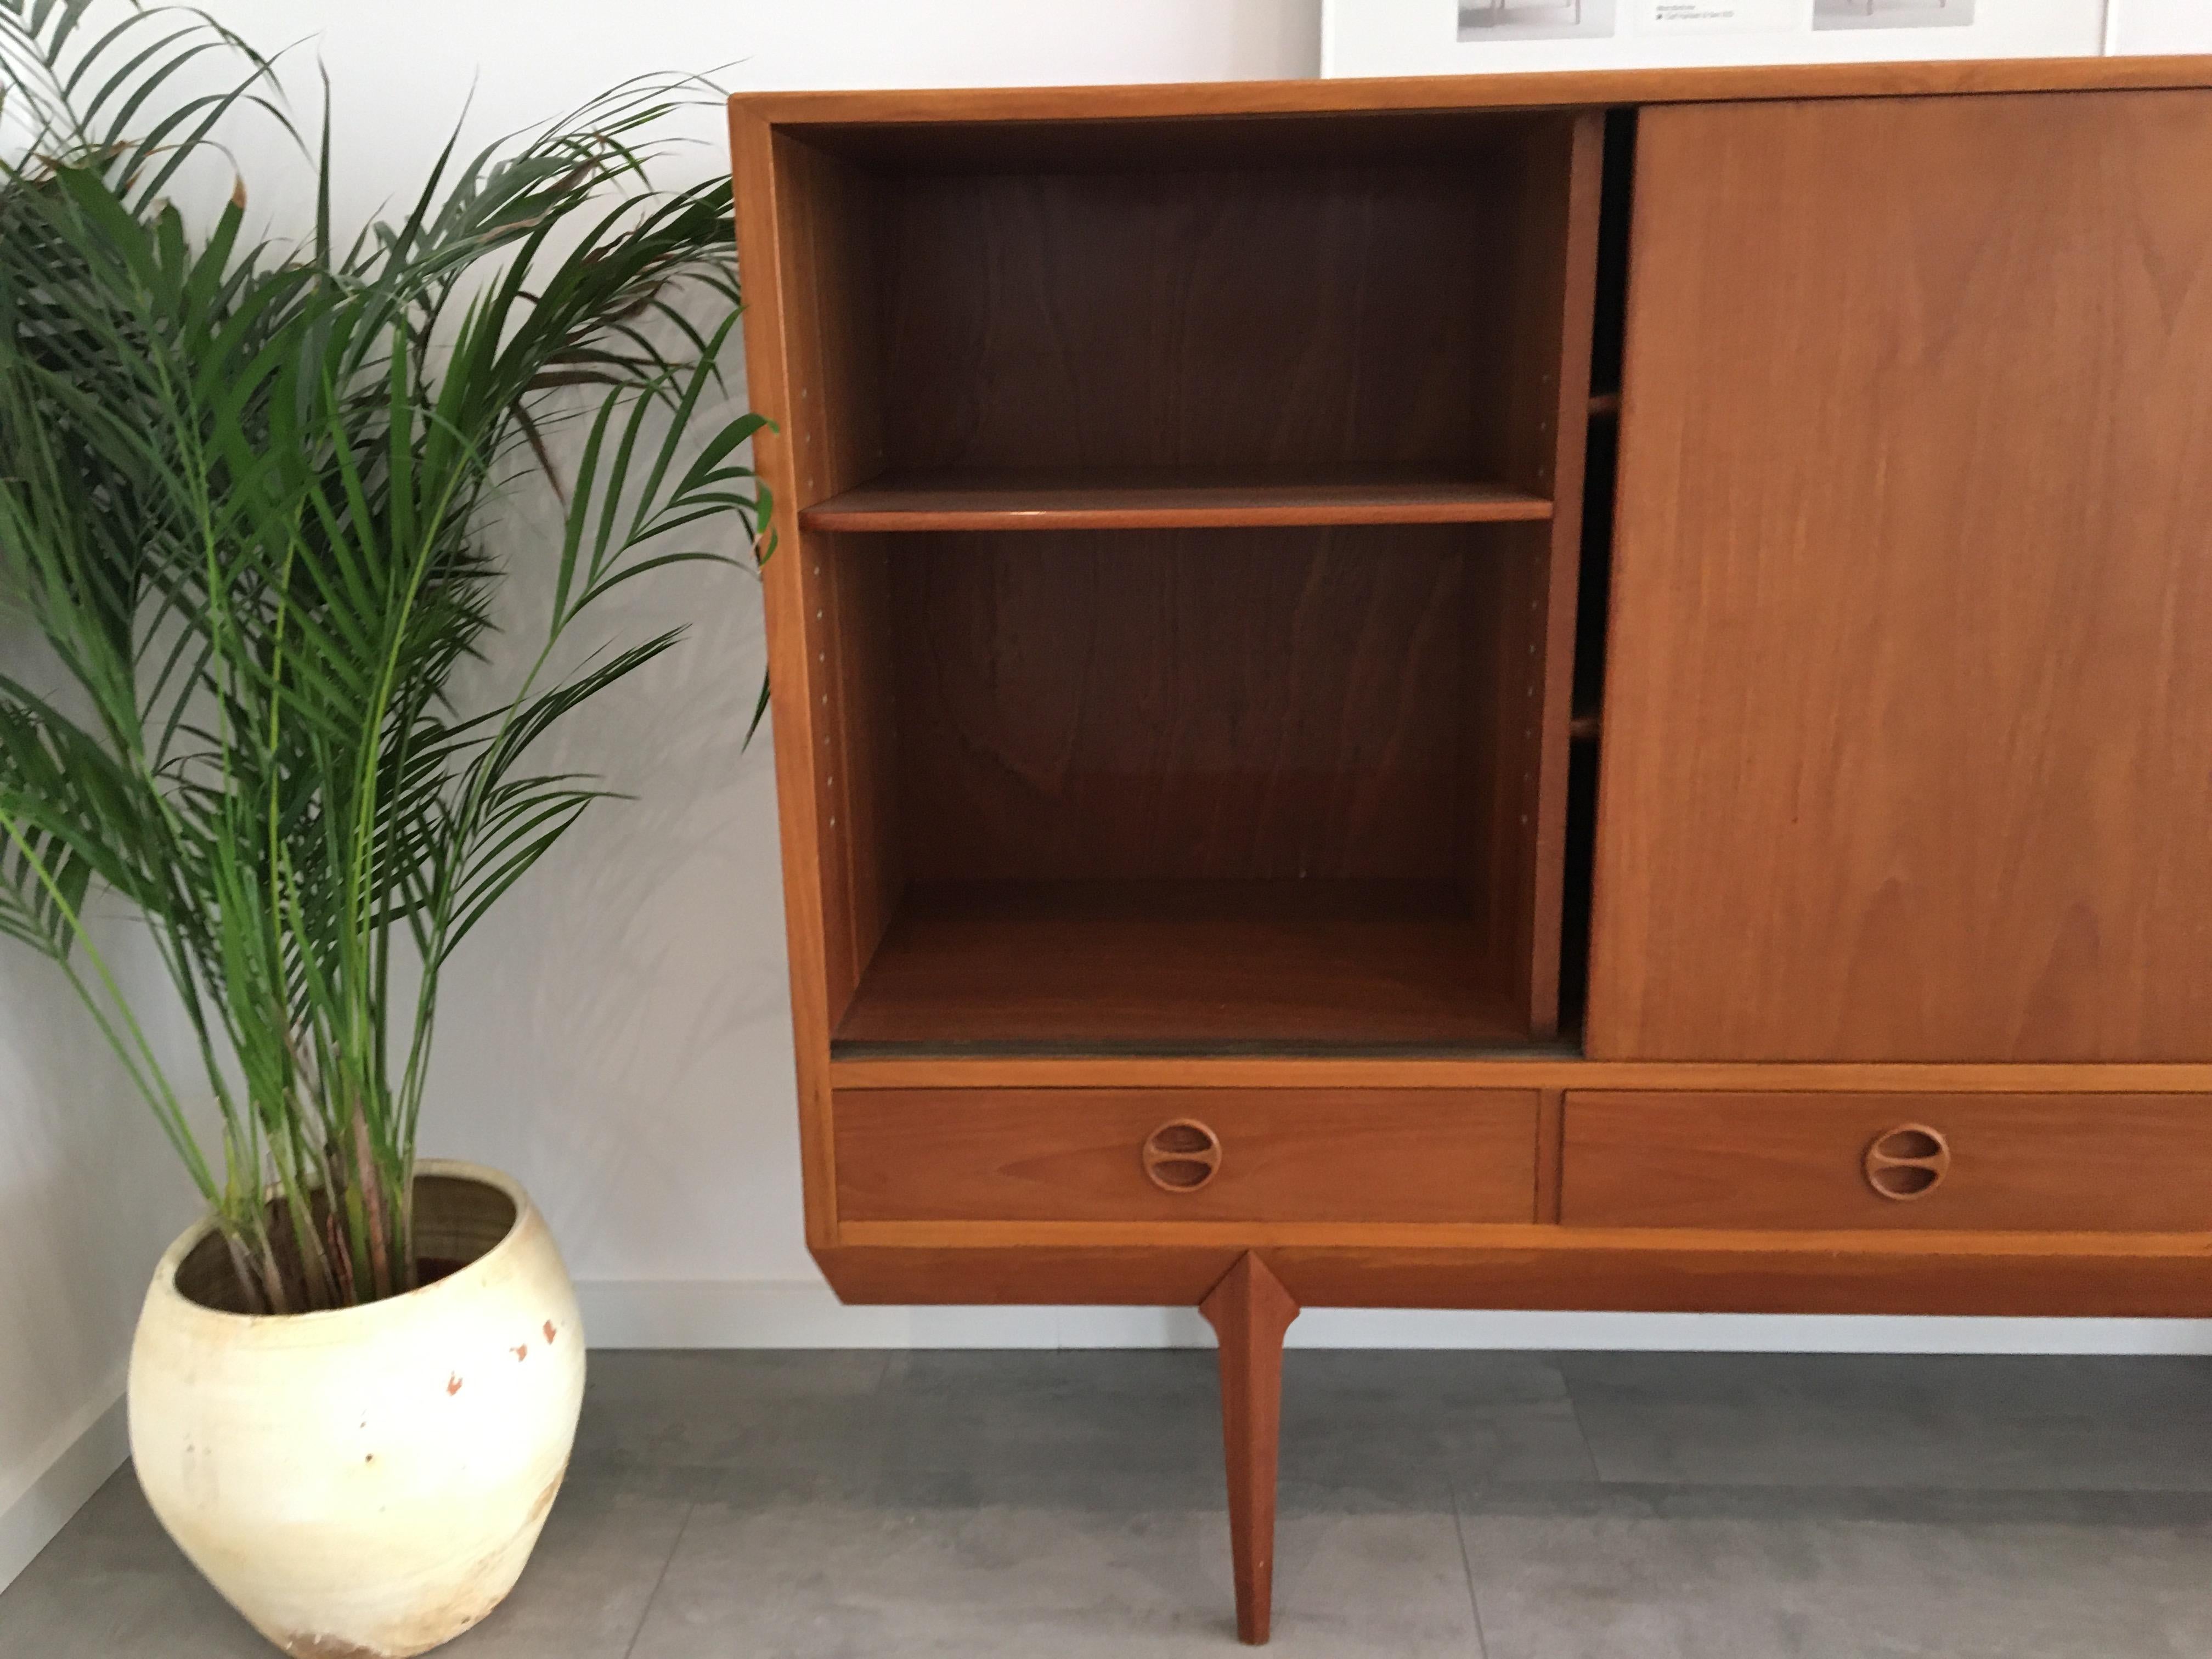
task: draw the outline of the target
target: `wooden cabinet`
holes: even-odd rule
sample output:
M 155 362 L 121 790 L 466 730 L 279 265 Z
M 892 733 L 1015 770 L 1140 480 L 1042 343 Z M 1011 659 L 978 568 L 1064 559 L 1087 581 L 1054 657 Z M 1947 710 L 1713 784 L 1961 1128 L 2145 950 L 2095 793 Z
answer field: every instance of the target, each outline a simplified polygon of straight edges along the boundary
M 809 1246 L 849 1299 L 1201 1304 L 1219 1332 L 1242 1632 L 1265 1637 L 1279 1344 L 1299 1304 L 2183 1316 L 2212 1311 L 2212 62 L 2139 59 L 1037 92 L 775 94 L 732 101 L 749 374 L 778 538 L 765 575 Z

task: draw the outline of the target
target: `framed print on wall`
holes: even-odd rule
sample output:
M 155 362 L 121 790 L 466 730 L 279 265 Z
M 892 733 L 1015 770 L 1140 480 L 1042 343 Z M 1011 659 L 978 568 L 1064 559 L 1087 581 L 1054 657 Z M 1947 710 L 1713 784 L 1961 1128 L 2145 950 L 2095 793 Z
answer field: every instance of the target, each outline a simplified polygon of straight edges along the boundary
M 2212 4 L 2206 0 L 2109 0 L 2108 51 L 2118 54 L 2212 53 Z
M 1322 72 L 1335 77 L 1827 61 L 2097 55 L 2104 50 L 2106 0 L 1324 0 Z M 2115 4 L 2151 8 L 2162 0 L 2115 0 Z M 2197 10 L 2207 0 L 2163 0 Z

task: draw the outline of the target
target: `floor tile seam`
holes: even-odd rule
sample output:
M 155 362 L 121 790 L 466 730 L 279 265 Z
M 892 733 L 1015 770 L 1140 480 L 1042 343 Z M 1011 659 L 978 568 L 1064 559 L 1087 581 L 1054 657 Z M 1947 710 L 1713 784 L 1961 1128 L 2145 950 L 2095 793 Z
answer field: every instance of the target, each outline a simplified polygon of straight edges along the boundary
M 623 1651 L 623 1659 L 634 1659 L 637 1647 L 698 1506 L 696 1501 L 686 1502 L 684 1514 L 655 1578 L 653 1586 L 642 1604 L 635 1627 Z
M 1456 1482 L 1448 1482 L 1451 1498 L 1453 1523 L 1462 1559 L 1463 1573 L 1477 1643 L 1476 1659 L 1488 1659 L 1488 1648 L 1462 1512 Z
M 1599 1461 L 1595 1446 L 1589 1432 L 1575 1389 L 1569 1363 L 1571 1355 L 1554 1353 L 1547 1357 L 1557 1370 L 1571 1416 L 1583 1449 L 1591 1479 L 1601 1484 L 1607 1483 L 1607 1478 Z
M 1666 1525 L 1709 1522 L 1833 1524 L 1854 1528 L 1934 1529 L 1968 1534 L 1993 1530 L 2106 1534 L 2117 1540 L 2135 1535 L 2212 1536 L 2212 1492 L 2104 1489 L 1869 1486 L 1785 1482 L 1758 1485 L 1668 1481 L 1453 1483 L 1455 1516 L 1501 1522 L 1551 1517 L 1541 1505 L 1528 1515 L 1510 1507 L 1483 1509 L 1481 1498 L 1548 1493 L 1601 1504 L 1607 1499 L 1650 1506 L 1625 1514 L 1565 1504 L 1558 1515 Z M 2110 1512 L 2039 1513 L 2031 1499 L 2101 1498 L 2115 1500 Z M 1731 1503 L 1755 1496 L 1763 1500 L 1802 1499 L 1807 1511 L 1781 1516 Z M 2204 1499 L 2202 1512 L 2160 1513 L 2159 1499 Z M 2129 1499 L 2148 1499 L 2143 1510 L 2130 1510 Z
M 2212 1486 L 2143 1486 L 2103 1485 L 2045 1485 L 2029 1486 L 1815 1480 L 1719 1480 L 1600 1477 L 1558 1479 L 1485 1479 L 1472 1482 L 1473 1490 L 1571 1488 L 1625 1493 L 1643 1490 L 1692 1493 L 1754 1492 L 1856 1493 L 1898 1497 L 1943 1495 L 1984 1498 L 2036 1497 L 2126 1499 L 2197 1499 L 2212 1508 Z

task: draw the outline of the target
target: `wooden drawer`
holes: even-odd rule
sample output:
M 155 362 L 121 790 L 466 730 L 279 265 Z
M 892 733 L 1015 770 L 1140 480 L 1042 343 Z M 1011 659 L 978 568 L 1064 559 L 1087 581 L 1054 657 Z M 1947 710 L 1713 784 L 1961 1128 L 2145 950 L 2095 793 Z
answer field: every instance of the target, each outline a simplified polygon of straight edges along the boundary
M 1797 1229 L 1863 1228 L 2190 1231 L 2212 1227 L 2212 1098 L 2176 1095 L 1978 1095 L 1570 1091 L 1565 1106 L 1561 1219 L 1569 1225 Z
M 1538 1097 L 1534 1091 L 1335 1090 L 840 1090 L 834 1101 L 839 1216 L 845 1220 L 1528 1222 L 1534 1218 Z

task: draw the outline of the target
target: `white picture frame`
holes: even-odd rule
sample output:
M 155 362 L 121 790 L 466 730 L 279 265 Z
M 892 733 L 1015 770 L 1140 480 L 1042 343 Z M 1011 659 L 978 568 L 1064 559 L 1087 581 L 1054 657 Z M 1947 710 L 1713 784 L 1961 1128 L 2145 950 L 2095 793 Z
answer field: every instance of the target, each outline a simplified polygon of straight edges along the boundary
M 1335 77 L 1846 61 L 2097 55 L 2106 50 L 2106 0 L 1323 0 L 1322 73 Z M 2212 0 L 2111 0 L 2145 18 L 2136 31 L 2147 37 L 2176 33 L 2151 16 L 2161 8 L 2190 16 L 2204 35 L 2197 49 L 2212 51 Z
M 2118 55 L 2212 53 L 2212 4 L 2206 0 L 2108 0 L 2106 51 Z

